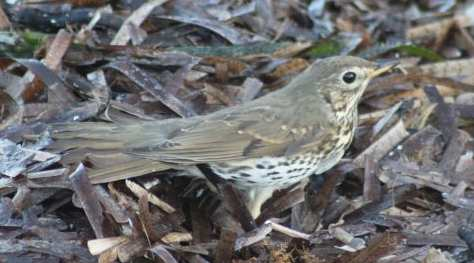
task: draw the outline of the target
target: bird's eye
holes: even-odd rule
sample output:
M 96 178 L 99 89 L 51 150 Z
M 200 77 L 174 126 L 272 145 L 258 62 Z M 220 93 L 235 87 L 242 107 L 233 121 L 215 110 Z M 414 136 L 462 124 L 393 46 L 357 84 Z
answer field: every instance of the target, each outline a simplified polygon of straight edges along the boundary
M 357 75 L 353 72 L 350 71 L 345 73 L 344 74 L 342 77 L 343 81 L 348 84 L 349 84 L 353 83 L 356 79 Z

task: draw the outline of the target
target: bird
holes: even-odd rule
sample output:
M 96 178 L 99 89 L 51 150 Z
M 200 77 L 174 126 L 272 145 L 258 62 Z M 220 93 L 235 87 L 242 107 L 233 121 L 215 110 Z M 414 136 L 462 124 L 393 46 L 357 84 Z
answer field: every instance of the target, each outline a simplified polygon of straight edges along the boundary
M 324 173 L 339 162 L 352 141 L 358 120 L 358 104 L 370 80 L 392 69 L 394 65 L 381 65 L 355 56 L 336 56 L 317 60 L 282 88 L 249 102 L 219 110 L 209 114 L 185 118 L 172 118 L 163 120 L 141 121 L 126 124 L 98 122 L 58 123 L 51 126 L 51 135 L 54 145 L 62 149 L 84 149 L 91 152 L 117 157 L 119 161 L 116 168 L 110 166 L 111 172 L 93 175 L 91 180 L 96 183 L 112 181 L 143 174 L 147 172 L 171 169 L 184 169 L 204 164 L 215 174 L 241 191 L 245 203 L 251 215 L 255 218 L 260 214 L 262 204 L 271 197 L 274 191 L 286 188 L 308 178 L 310 175 Z M 119 170 L 131 171 L 117 175 L 113 173 Z

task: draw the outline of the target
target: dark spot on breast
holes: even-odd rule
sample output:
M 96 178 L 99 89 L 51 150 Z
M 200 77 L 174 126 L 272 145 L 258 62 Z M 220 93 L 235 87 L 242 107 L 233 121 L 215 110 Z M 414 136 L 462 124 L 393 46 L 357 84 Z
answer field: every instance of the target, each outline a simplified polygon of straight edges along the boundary
M 305 164 L 305 162 L 306 161 L 302 160 L 298 163 L 301 164 Z
M 231 178 L 234 179 L 239 179 L 239 177 L 235 175 L 232 175 Z
M 268 176 L 280 174 L 278 173 L 280 172 L 274 171 L 272 172 L 271 172 L 267 174 Z
M 259 164 L 257 164 L 256 167 L 258 169 L 265 169 L 265 167 L 263 165 Z
M 247 180 L 247 183 L 254 184 L 257 182 L 251 180 Z
M 292 179 L 300 177 L 300 175 L 294 175 L 292 176 L 288 177 L 291 179 Z
M 343 131 L 343 135 L 345 136 L 349 136 L 352 132 L 352 127 L 348 128 Z
M 329 148 L 326 148 L 322 151 L 323 155 L 327 156 L 328 155 L 333 151 L 333 148 L 327 147 Z
M 266 168 L 270 169 L 274 169 L 276 167 L 274 165 L 270 165 Z
M 281 166 L 288 166 L 291 164 L 288 162 L 279 162 L 278 165 Z
M 246 173 L 239 173 L 240 176 L 245 177 L 251 177 L 251 175 Z
M 275 180 L 279 180 L 283 178 L 284 177 L 273 177 L 270 179 Z

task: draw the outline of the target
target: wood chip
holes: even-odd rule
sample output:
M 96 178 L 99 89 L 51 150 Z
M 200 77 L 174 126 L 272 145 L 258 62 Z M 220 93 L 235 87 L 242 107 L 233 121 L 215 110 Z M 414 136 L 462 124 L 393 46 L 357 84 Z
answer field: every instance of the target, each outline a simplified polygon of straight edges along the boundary
M 162 236 L 161 241 L 167 243 L 173 243 L 188 242 L 193 240 L 193 238 L 191 234 L 189 233 L 174 232 L 166 234 L 163 238 Z
M 364 179 L 363 196 L 365 201 L 369 202 L 379 200 L 382 195 L 382 187 L 378 179 L 377 175 L 379 167 L 377 162 L 373 162 L 375 161 L 370 156 L 365 159 Z
M 406 185 L 395 188 L 392 192 L 386 193 L 381 200 L 364 205 L 348 214 L 344 218 L 345 224 L 354 224 L 361 221 L 365 219 L 369 219 L 377 214 L 382 211 L 396 205 L 400 203 L 408 200 L 416 195 L 416 188 L 412 185 Z
M 423 259 L 422 263 L 456 263 L 456 262 L 451 256 L 448 252 L 444 252 L 439 249 L 432 248 L 428 251 L 428 255 Z
M 0 29 L 5 30 L 5 29 L 9 29 L 12 26 L 10 21 L 9 21 L 8 17 L 5 13 L 2 6 L 1 8 L 0 6 Z
M 163 262 L 170 263 L 178 263 L 178 262 L 172 254 L 162 245 L 156 245 L 149 249 L 149 250 L 159 257 Z
M 99 255 L 105 252 L 106 251 L 111 249 L 127 241 L 128 239 L 127 237 L 123 236 L 119 236 L 117 237 L 113 237 L 97 239 L 90 240 L 87 242 L 87 246 L 89 250 L 89 252 L 93 255 Z
M 110 44 L 113 45 L 126 45 L 131 38 L 129 27 L 130 24 L 136 27 L 140 26 L 145 20 L 152 11 L 157 7 L 167 2 L 169 0 L 154 0 L 146 2 L 132 13 L 124 22 L 119 30 Z
M 375 142 L 372 144 L 365 150 L 356 157 L 353 162 L 358 167 L 363 167 L 366 156 L 370 156 L 375 161 L 379 161 L 404 139 L 410 135 L 405 128 L 404 124 L 402 120 L 396 123 L 391 129 Z
M 377 262 L 378 259 L 386 255 L 394 253 L 394 252 L 397 247 L 401 242 L 403 240 L 403 236 L 399 233 L 392 233 L 386 232 L 370 240 L 366 248 L 362 250 L 355 253 L 349 253 L 337 259 L 335 262 L 340 263 L 358 263 Z
M 273 230 L 277 231 L 293 238 L 298 238 L 308 240 L 310 239 L 310 235 L 305 233 L 300 232 L 281 225 L 270 220 L 265 223 L 269 223 L 271 225 L 272 229 Z
M 222 189 L 224 197 L 224 201 L 227 206 L 231 211 L 232 214 L 238 221 L 242 226 L 245 231 L 250 231 L 256 229 L 256 224 L 250 213 L 248 209 L 245 205 L 243 201 L 243 197 L 239 191 L 229 184 L 225 184 Z
M 102 212 L 103 212 L 94 189 L 87 176 L 85 168 L 81 162 L 77 167 L 71 174 L 69 178 L 71 182 L 71 185 L 79 200 L 83 209 L 92 227 L 97 238 L 101 238 L 105 237 L 103 226 L 104 224 L 104 218 Z
M 364 240 L 360 238 L 356 238 L 352 235 L 340 227 L 334 227 L 336 228 L 329 229 L 329 232 L 338 240 L 344 243 L 346 245 L 342 247 L 337 247 L 340 249 L 346 250 L 351 252 L 355 252 L 362 249 L 366 247 L 365 242 Z
M 466 243 L 462 240 L 456 235 L 450 234 L 445 234 L 433 235 L 417 233 L 404 233 L 407 239 L 407 245 L 421 246 L 430 245 L 442 246 L 461 247 L 466 247 Z
M 217 248 L 215 259 L 215 262 L 230 263 L 232 262 L 235 241 L 237 237 L 236 233 L 224 228 L 224 229 L 221 230 L 221 233 Z
M 235 242 L 235 250 L 237 251 L 243 248 L 264 240 L 268 234 L 272 231 L 272 223 L 270 222 L 266 222 L 254 230 L 245 233 L 237 238 Z
M 148 192 L 147 190 L 138 184 L 130 180 L 126 180 L 125 182 L 128 188 L 138 197 L 145 195 L 148 197 L 148 201 L 153 204 L 160 208 L 164 211 L 168 213 L 174 213 L 176 210 L 170 205 L 153 194 Z

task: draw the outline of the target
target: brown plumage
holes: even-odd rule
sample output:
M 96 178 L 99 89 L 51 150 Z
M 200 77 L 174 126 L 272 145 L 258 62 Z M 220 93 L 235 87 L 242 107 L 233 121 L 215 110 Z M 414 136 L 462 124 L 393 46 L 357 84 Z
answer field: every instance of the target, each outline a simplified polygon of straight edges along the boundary
M 258 215 L 262 203 L 271 196 L 272 191 L 300 181 L 313 173 L 322 173 L 336 164 L 342 156 L 352 139 L 357 120 L 357 104 L 370 79 L 388 70 L 389 66 L 378 70 L 374 63 L 359 58 L 346 56 L 328 58 L 314 63 L 282 89 L 248 103 L 218 111 L 212 114 L 184 119 L 171 119 L 160 121 L 138 122 L 134 124 L 80 123 L 55 124 L 52 130 L 55 146 L 62 149 L 71 148 L 85 148 L 97 154 L 105 154 L 118 153 L 117 158 L 122 158 L 122 168 L 129 170 L 148 162 L 151 171 L 180 167 L 203 163 L 209 164 L 216 174 L 232 182 L 246 194 L 249 208 L 254 216 Z M 140 174 L 98 172 L 92 176 L 94 182 L 110 181 Z

